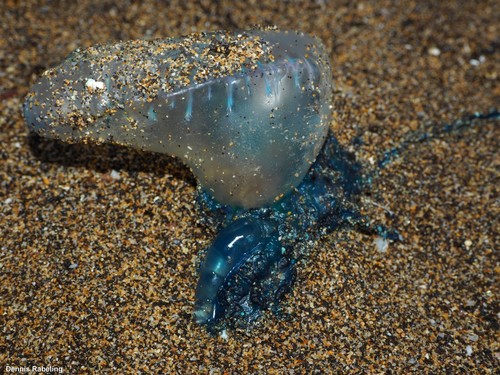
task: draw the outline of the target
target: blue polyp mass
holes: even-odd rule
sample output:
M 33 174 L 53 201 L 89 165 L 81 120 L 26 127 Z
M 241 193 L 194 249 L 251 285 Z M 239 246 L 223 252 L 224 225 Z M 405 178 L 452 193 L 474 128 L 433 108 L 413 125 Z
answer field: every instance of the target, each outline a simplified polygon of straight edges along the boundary
M 391 237 L 394 233 L 372 227 L 367 218 L 361 216 L 357 210 L 356 201 L 363 189 L 363 181 L 361 167 L 338 143 L 331 133 L 318 158 L 300 185 L 278 202 L 264 208 L 247 210 L 220 204 L 205 192 L 200 191 L 199 200 L 203 210 L 222 228 L 211 247 L 207 249 L 205 259 L 200 268 L 200 277 L 196 291 L 195 319 L 198 323 L 206 324 L 210 331 L 216 331 L 227 325 L 245 327 L 254 323 L 264 310 L 269 309 L 279 313 L 280 301 L 291 288 L 296 276 L 295 267 L 297 261 L 305 257 L 311 249 L 307 244 L 313 243 L 319 236 L 346 225 L 355 226 L 364 231 Z M 219 277 L 220 261 L 225 264 L 224 280 Z M 231 261 L 224 261 L 230 253 Z M 247 237 L 247 242 L 240 240 Z

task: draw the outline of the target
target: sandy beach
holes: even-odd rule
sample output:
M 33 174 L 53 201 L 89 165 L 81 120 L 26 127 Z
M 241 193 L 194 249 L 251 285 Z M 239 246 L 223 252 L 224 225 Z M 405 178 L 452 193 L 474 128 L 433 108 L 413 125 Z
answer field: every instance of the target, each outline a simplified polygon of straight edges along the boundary
M 253 330 L 231 329 L 213 337 L 191 320 L 200 254 L 212 241 L 216 231 L 204 223 L 196 205 L 196 182 L 190 171 L 176 158 L 109 145 L 66 144 L 30 135 L 22 115 L 22 103 L 30 87 L 46 69 L 61 62 L 73 49 L 121 40 L 163 38 L 204 30 L 245 29 L 257 24 L 302 31 L 318 36 L 328 48 L 335 87 L 331 128 L 341 144 L 369 170 L 385 151 L 400 144 L 409 133 L 451 123 L 470 114 L 500 108 L 500 15 L 495 1 L 462 2 L 450 0 L 434 6 L 431 1 L 365 1 L 357 3 L 338 1 L 92 1 L 4 1 L 0 4 L 0 293 L 0 365 L 6 373 L 36 366 L 39 373 L 153 373 L 204 374 L 443 373 L 492 374 L 499 370 L 499 210 L 498 197 L 500 133 L 498 120 L 480 120 L 461 130 L 408 146 L 382 171 L 362 198 L 364 215 L 400 232 L 404 240 L 381 249 L 372 237 L 345 228 L 321 239 L 308 258 L 299 264 L 296 286 L 283 302 L 283 318 L 267 313 Z

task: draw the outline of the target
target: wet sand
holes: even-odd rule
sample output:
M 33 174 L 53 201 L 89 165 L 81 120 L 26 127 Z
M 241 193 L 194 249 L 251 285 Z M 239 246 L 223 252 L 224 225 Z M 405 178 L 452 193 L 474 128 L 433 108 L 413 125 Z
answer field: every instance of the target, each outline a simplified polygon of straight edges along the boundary
M 470 128 L 409 147 L 384 169 L 363 198 L 363 211 L 376 221 L 399 230 L 405 240 L 381 251 L 371 237 L 346 229 L 323 238 L 298 269 L 297 285 L 284 302 L 285 319 L 266 314 L 253 331 L 230 330 L 215 338 L 190 320 L 200 252 L 213 241 L 214 230 L 203 223 L 195 205 L 195 182 L 188 169 L 175 159 L 113 146 L 70 145 L 29 136 L 20 108 L 29 87 L 45 69 L 63 60 L 74 49 L 102 42 L 176 36 L 194 31 L 243 28 L 259 23 L 304 31 L 319 36 L 330 51 L 335 85 L 333 130 L 341 143 L 369 169 L 384 151 L 399 144 L 408 132 L 450 122 L 475 112 L 484 112 L 500 104 L 500 58 L 498 52 L 500 18 L 493 1 L 431 5 L 408 1 L 395 5 L 384 1 L 353 4 L 339 2 L 246 2 L 174 1 L 168 6 L 156 1 L 133 2 L 83 1 L 65 7 L 48 1 L 26 2 L 5 1 L 0 4 L 0 265 L 0 367 L 52 366 L 67 373 L 281 373 L 370 372 L 494 373 L 500 358 L 498 335 L 499 217 L 498 196 L 499 138 L 498 121 L 484 121 Z

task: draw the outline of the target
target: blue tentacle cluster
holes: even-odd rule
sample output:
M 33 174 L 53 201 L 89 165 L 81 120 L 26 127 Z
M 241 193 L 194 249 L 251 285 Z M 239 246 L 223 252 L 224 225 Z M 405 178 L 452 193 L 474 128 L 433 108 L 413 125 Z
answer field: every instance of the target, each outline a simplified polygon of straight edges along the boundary
M 224 326 L 221 319 L 240 325 L 247 325 L 256 319 L 262 310 L 270 308 L 276 310 L 280 300 L 291 287 L 295 277 L 295 263 L 310 251 L 309 244 L 314 242 L 320 235 L 336 229 L 343 225 L 357 225 L 373 231 L 368 220 L 358 213 L 355 202 L 363 188 L 361 168 L 348 153 L 343 150 L 334 137 L 330 134 L 318 158 L 302 183 L 279 201 L 268 207 L 247 210 L 220 204 L 200 188 L 199 201 L 202 207 L 222 229 L 212 245 L 208 248 L 200 270 L 200 277 L 196 291 L 195 319 L 198 323 L 207 325 L 212 329 Z
M 486 114 L 477 113 L 446 125 L 433 125 L 427 130 L 408 133 L 398 146 L 382 153 L 374 170 L 364 171 L 353 155 L 344 150 L 331 133 L 328 137 L 316 161 L 300 185 L 279 201 L 268 207 L 248 210 L 220 204 L 200 188 L 199 201 L 201 207 L 221 230 L 214 243 L 207 251 L 205 259 L 200 269 L 200 278 L 196 292 L 196 302 L 195 315 L 196 321 L 214 331 L 224 327 L 226 323 L 247 326 L 259 316 L 261 311 L 270 308 L 278 312 L 278 304 L 295 280 L 295 266 L 300 258 L 307 256 L 310 249 L 307 244 L 312 243 L 321 236 L 345 225 L 365 233 L 378 235 L 395 242 L 403 239 L 398 232 L 373 223 L 359 212 L 358 199 L 361 193 L 368 188 L 373 176 L 388 164 L 391 159 L 410 145 L 434 138 L 475 124 L 482 120 L 499 120 L 500 113 L 497 109 Z M 222 282 L 212 282 L 216 269 L 224 269 Z M 239 244 L 232 249 L 228 246 L 233 242 Z
M 266 264 L 280 255 L 281 248 L 278 236 L 277 223 L 272 220 L 258 220 L 252 216 L 236 220 L 221 231 L 208 251 L 201 270 L 196 292 L 197 299 L 194 316 L 197 323 L 209 323 L 217 321 L 222 315 L 224 310 L 218 299 L 218 295 L 222 288 L 226 288 L 229 280 L 242 266 L 251 257 L 260 252 L 270 260 Z

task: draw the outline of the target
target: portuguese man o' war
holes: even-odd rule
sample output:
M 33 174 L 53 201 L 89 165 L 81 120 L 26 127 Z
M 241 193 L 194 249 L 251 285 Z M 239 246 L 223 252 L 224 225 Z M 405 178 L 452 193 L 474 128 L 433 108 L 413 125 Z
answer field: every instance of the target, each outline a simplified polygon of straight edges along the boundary
M 177 156 L 191 168 L 199 184 L 221 203 L 245 208 L 262 207 L 278 199 L 300 183 L 316 158 L 326 136 L 330 117 L 331 80 L 330 69 L 324 48 L 318 40 L 301 33 L 272 30 L 250 30 L 233 32 L 199 33 L 180 38 L 148 41 L 133 41 L 108 45 L 99 45 L 83 50 L 76 50 L 60 65 L 47 71 L 34 86 L 25 103 L 25 118 L 31 129 L 41 135 L 71 142 L 111 142 L 136 148 Z
M 190 167 L 198 182 L 198 202 L 208 221 L 220 230 L 212 245 L 205 251 L 195 295 L 194 320 L 214 332 L 226 326 L 250 326 L 267 308 L 279 313 L 279 301 L 289 292 L 296 277 L 295 266 L 308 252 L 320 236 L 344 226 L 379 235 L 389 240 L 400 241 L 399 232 L 375 225 L 359 213 L 358 201 L 370 178 L 351 154 L 344 151 L 329 130 L 332 92 L 332 79 L 326 51 L 320 40 L 302 33 L 272 29 L 258 29 L 246 31 L 199 33 L 179 38 L 150 41 L 132 41 L 77 50 L 58 66 L 47 71 L 33 87 L 24 104 L 24 114 L 29 128 L 40 135 L 69 142 L 113 143 L 177 156 Z M 476 114 L 458 122 L 420 134 L 412 133 L 397 147 L 381 155 L 377 168 L 382 168 L 409 144 L 423 141 L 460 128 L 476 120 L 498 118 L 498 110 L 486 115 Z

